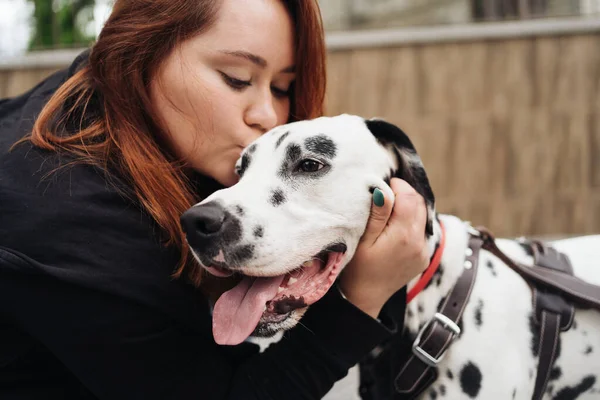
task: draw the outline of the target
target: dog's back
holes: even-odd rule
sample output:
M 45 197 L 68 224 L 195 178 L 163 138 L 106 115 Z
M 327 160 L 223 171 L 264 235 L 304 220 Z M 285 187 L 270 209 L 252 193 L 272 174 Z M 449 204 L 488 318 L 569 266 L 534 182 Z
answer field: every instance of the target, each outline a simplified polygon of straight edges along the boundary
M 537 373 L 540 331 L 533 318 L 532 291 L 524 279 L 489 252 L 481 251 L 478 272 L 471 296 L 463 314 L 460 337 L 456 339 L 439 365 L 439 377 L 423 396 L 424 400 L 445 395 L 449 398 L 498 399 L 531 399 Z M 569 331 L 561 333 L 557 351 L 557 356 L 544 399 L 600 399 L 600 312 L 577 308 L 573 325 Z M 409 305 L 407 312 L 407 326 L 413 337 L 426 319 L 433 316 L 441 300 L 453 285 L 461 270 L 466 246 L 465 229 L 456 217 L 442 216 L 448 230 L 448 244 L 442 272 L 434 278 L 434 282 Z M 576 276 L 590 283 L 600 285 L 600 266 L 596 263 L 600 258 L 600 235 L 556 241 L 551 243 L 553 247 L 569 256 Z M 499 239 L 497 243 L 501 250 L 515 260 L 525 264 L 532 264 L 533 260 L 519 243 L 513 240 Z
M 600 398 L 600 313 L 596 310 L 577 308 L 572 328 L 568 331 L 561 334 L 561 352 L 558 357 L 553 370 L 554 381 L 549 383 L 548 390 L 553 396 L 548 398 L 560 398 L 596 399 Z M 600 285 L 600 235 L 595 235 L 555 241 L 551 243 L 553 247 L 569 256 L 574 270 L 574 275 L 589 283 Z M 586 393 L 580 397 L 576 397 L 580 393 Z

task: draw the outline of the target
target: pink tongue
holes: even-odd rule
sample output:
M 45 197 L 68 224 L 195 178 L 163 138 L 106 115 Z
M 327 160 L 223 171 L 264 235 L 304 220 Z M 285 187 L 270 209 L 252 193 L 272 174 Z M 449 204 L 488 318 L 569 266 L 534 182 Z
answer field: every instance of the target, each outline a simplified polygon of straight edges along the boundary
M 273 299 L 277 293 L 278 289 L 284 278 L 283 276 L 264 278 L 244 277 L 242 281 L 232 289 L 222 294 L 216 303 L 213 312 L 213 335 L 216 343 L 223 345 L 236 345 L 244 341 L 255 329 L 264 311 L 266 302 Z

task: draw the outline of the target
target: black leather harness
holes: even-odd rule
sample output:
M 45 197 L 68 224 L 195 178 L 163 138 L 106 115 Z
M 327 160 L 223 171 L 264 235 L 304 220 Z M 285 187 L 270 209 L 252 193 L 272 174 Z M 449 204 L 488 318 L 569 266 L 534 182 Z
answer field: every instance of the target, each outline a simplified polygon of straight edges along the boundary
M 474 284 L 479 258 L 479 253 L 482 249 L 492 253 L 525 279 L 532 289 L 533 295 L 534 321 L 540 329 L 539 360 L 533 400 L 540 400 L 544 393 L 556 355 L 560 332 L 567 331 L 572 325 L 575 309 L 574 304 L 585 307 L 590 307 L 600 310 L 600 286 L 593 285 L 574 277 L 571 263 L 566 255 L 539 241 L 519 241 L 534 259 L 534 266 L 521 265 L 510 258 L 498 248 L 493 235 L 485 227 L 471 230 L 462 274 L 433 319 L 422 328 L 412 346 L 411 351 L 400 352 L 400 372 L 393 380 L 394 400 L 414 399 L 424 392 L 436 379 L 438 375 L 437 364 L 455 339 L 460 335 L 460 320 Z

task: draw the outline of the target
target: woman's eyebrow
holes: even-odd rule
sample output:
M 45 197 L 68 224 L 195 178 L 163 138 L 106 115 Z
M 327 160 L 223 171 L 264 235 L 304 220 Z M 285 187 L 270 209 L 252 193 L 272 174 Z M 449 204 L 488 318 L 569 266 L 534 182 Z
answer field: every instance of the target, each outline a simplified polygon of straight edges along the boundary
M 252 53 L 246 51 L 238 50 L 233 51 L 231 50 L 220 50 L 220 53 L 248 60 L 261 68 L 266 68 L 268 64 L 266 60 L 262 57 Z M 295 72 L 295 65 L 290 66 L 285 68 L 280 72 L 291 73 Z

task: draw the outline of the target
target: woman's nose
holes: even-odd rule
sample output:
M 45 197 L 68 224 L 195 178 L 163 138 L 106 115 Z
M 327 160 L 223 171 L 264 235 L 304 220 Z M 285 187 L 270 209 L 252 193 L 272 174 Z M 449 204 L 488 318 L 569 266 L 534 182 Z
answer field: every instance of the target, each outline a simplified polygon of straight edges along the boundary
M 245 114 L 245 121 L 247 125 L 260 130 L 263 133 L 275 127 L 278 121 L 278 116 L 275 108 L 273 96 L 270 94 L 263 94 L 253 102 L 248 108 Z

